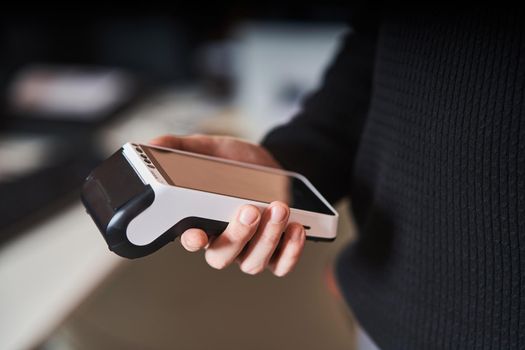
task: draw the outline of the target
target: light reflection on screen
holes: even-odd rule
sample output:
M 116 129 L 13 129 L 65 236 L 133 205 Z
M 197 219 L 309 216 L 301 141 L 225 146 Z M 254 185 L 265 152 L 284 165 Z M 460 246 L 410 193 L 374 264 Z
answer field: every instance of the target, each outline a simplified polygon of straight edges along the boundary
M 267 203 L 278 200 L 286 203 L 292 207 L 329 214 L 333 214 L 329 208 L 299 179 L 278 173 L 247 167 L 218 160 L 213 160 L 176 152 L 141 145 L 143 149 L 162 175 L 171 185 L 225 195 Z

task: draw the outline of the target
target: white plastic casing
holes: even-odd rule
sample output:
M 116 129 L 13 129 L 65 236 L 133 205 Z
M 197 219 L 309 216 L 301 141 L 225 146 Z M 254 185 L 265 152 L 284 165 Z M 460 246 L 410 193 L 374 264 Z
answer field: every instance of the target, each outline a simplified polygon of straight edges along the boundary
M 261 202 L 191 189 L 179 187 L 168 184 L 157 170 L 149 167 L 131 143 L 126 143 L 123 147 L 125 157 L 130 163 L 144 183 L 151 186 L 155 194 L 155 198 L 152 204 L 130 222 L 127 229 L 127 237 L 130 242 L 138 246 L 148 245 L 181 220 L 187 217 L 198 217 L 227 222 L 232 220 L 237 210 L 241 205 L 248 204 L 254 205 L 262 211 L 270 204 Z M 336 237 L 338 218 L 338 214 L 333 208 L 304 176 L 297 173 L 220 159 L 222 161 L 235 164 L 240 164 L 256 169 L 275 172 L 300 179 L 334 214 L 330 215 L 294 208 L 290 208 L 289 222 L 298 222 L 307 228 L 306 236 L 323 240 L 332 240 Z M 219 159 L 213 157 L 205 156 L 177 150 L 177 152 L 188 154 L 210 159 Z M 155 146 L 154 147 L 174 151 L 170 149 Z

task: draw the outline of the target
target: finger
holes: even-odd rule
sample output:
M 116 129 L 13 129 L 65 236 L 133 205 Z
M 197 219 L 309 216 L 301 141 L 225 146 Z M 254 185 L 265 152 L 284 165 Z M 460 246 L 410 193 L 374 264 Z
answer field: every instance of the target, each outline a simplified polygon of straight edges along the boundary
M 169 148 L 176 148 L 176 149 L 180 148 L 181 141 L 182 137 L 178 137 L 173 135 L 164 135 L 155 138 L 149 141 L 149 144 L 152 145 L 164 147 Z
M 221 269 L 229 265 L 238 255 L 242 250 L 246 244 L 252 237 L 256 230 L 261 216 L 259 211 L 255 206 L 249 205 L 245 205 L 240 208 L 235 219 L 231 221 L 223 233 L 216 238 L 209 246 L 206 251 L 205 258 L 209 265 L 217 269 Z
M 279 277 L 284 276 L 293 270 L 297 263 L 303 251 L 306 237 L 305 231 L 303 226 L 296 223 L 292 223 L 287 228 L 279 248 L 275 255 L 272 258 L 269 267 L 273 274 Z
M 216 143 L 215 139 L 211 136 L 203 135 L 193 135 L 181 137 L 170 135 L 165 135 L 160 137 L 153 139 L 149 142 L 151 145 L 155 145 L 163 147 L 172 148 L 191 152 L 204 154 L 209 155 L 215 155 L 217 150 Z
M 262 216 L 261 221 L 255 234 L 248 244 L 246 251 L 243 254 L 240 263 L 240 269 L 244 272 L 252 275 L 260 273 L 264 270 L 278 245 L 282 235 L 285 230 L 289 215 L 289 209 L 287 205 L 281 202 L 273 202 L 264 212 Z
M 199 250 L 205 248 L 208 243 L 208 237 L 204 231 L 200 229 L 193 228 L 185 231 L 181 236 L 181 243 L 185 249 L 191 252 L 194 252 Z

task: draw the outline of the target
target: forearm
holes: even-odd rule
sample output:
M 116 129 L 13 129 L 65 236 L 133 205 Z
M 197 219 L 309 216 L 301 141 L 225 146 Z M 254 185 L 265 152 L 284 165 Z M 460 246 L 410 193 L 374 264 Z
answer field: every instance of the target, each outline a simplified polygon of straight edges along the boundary
M 375 40 L 373 36 L 353 33 L 347 36 L 339 53 L 325 75 L 322 87 L 305 101 L 302 111 L 289 123 L 275 129 L 268 134 L 262 143 L 283 167 L 303 174 L 309 178 L 332 203 L 346 195 L 348 179 L 352 171 L 352 166 L 366 118 L 370 99 L 375 51 Z

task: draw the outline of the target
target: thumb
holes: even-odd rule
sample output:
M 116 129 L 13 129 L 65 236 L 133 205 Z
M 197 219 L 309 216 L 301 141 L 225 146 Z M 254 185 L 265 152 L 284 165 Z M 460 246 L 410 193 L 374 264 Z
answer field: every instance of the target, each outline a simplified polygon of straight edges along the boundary
M 164 147 L 177 149 L 191 152 L 209 155 L 216 155 L 217 147 L 216 143 L 213 137 L 205 135 L 196 135 L 186 136 L 180 137 L 172 135 L 165 135 L 152 139 L 148 144 Z

